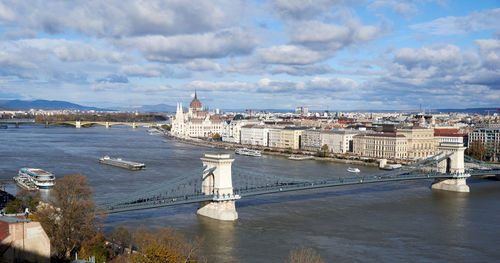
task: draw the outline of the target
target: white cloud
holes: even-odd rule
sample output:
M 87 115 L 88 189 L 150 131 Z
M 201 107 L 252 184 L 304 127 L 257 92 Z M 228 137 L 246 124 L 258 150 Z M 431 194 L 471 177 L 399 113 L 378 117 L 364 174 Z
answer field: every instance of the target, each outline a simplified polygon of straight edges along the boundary
M 486 66 L 487 67 L 494 70 L 495 69 L 500 70 L 500 40 L 488 39 L 484 40 L 477 40 L 475 41 L 479 48 L 479 53 L 484 62 Z
M 109 37 L 137 36 L 154 34 L 167 35 L 205 32 L 229 25 L 236 21 L 235 16 L 242 14 L 238 10 L 242 10 L 245 5 L 244 1 L 202 0 L 185 1 L 179 0 L 153 0 L 149 1 L 131 0 L 106 0 L 45 1 L 29 0 L 24 1 L 12 0 L 4 0 L 4 4 L 0 5 L 0 24 L 9 25 L 13 24 L 23 28 L 38 30 L 51 34 L 67 31 L 76 31 L 90 36 Z
M 301 65 L 311 64 L 325 59 L 325 56 L 319 52 L 315 51 L 302 47 L 291 45 L 282 45 L 280 46 L 275 46 L 267 48 L 262 48 L 257 50 L 257 53 L 263 63 L 272 64 L 278 64 Z
M 439 18 L 429 22 L 421 23 L 409 26 L 413 29 L 422 32 L 438 35 L 448 35 L 465 34 L 490 29 L 499 29 L 500 25 L 497 20 L 500 16 L 500 8 L 495 9 L 487 10 L 480 12 L 475 11 L 469 15 L 460 17 L 452 16 Z
M 232 28 L 223 30 L 201 34 L 181 35 L 168 37 L 157 35 L 130 38 L 122 41 L 126 46 L 139 49 L 144 56 L 149 60 L 153 61 L 170 62 L 174 62 L 182 60 L 200 58 L 219 58 L 229 56 L 235 56 L 249 54 L 255 47 L 258 43 L 252 33 L 239 28 Z
M 299 23 L 295 23 L 290 26 L 290 35 L 292 43 L 300 44 L 314 49 L 321 50 L 327 49 L 332 50 L 339 50 L 351 45 L 369 41 L 381 36 L 384 34 L 384 30 L 379 27 L 368 25 L 363 25 L 358 21 L 354 19 L 350 19 L 346 25 L 329 24 L 318 21 L 303 21 Z

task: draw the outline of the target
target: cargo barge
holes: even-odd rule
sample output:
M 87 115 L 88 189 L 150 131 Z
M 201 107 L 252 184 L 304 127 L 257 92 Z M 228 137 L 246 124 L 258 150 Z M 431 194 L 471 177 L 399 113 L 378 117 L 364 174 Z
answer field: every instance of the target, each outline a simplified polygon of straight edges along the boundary
M 138 170 L 145 169 L 145 164 L 136 162 L 123 160 L 120 158 L 112 158 L 108 156 L 105 156 L 99 159 L 100 163 L 118 167 L 127 169 L 132 170 Z

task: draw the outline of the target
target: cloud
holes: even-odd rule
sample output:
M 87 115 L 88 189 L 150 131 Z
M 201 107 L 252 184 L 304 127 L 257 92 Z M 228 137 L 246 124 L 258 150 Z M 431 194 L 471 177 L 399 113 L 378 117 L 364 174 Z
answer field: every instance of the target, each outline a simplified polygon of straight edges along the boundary
M 173 71 L 168 67 L 164 65 L 158 64 L 147 64 L 143 65 L 134 64 L 130 65 L 122 65 L 119 70 L 120 73 L 125 74 L 132 77 L 167 77 L 173 75 Z
M 333 73 L 334 71 L 329 65 L 323 64 L 321 65 L 284 65 L 276 66 L 269 71 L 273 74 L 286 74 L 296 76 L 309 76 L 320 75 L 324 74 Z
M 395 12 L 399 14 L 408 16 L 409 15 L 415 15 L 419 11 L 417 6 L 415 2 L 408 1 L 390 0 L 376 0 L 369 4 L 368 8 L 374 10 L 382 8 L 390 8 Z
M 25 1 L 9 0 L 4 0 L 0 7 L 0 24 L 7 25 L 15 25 L 22 28 L 38 30 L 51 34 L 73 31 L 91 36 L 104 37 L 142 36 L 154 34 L 165 35 L 186 34 L 206 32 L 231 24 L 236 20 L 233 16 L 241 15 L 239 11 L 246 5 L 244 1 L 204 0 L 183 1 L 177 0 L 153 0 L 149 1 L 131 0 L 109 0 L 104 2 L 97 0 L 53 1 L 43 1 L 29 0 Z M 26 14 L 30 14 L 27 18 Z
M 377 38 L 385 34 L 385 30 L 380 27 L 368 25 L 362 25 L 357 19 L 349 19 L 346 25 L 329 24 L 318 21 L 303 21 L 299 23 L 295 23 L 290 26 L 290 31 L 289 33 L 292 43 L 302 45 L 317 50 L 340 50 L 351 45 L 369 41 Z
M 22 79 L 30 79 L 35 78 L 33 71 L 37 70 L 38 66 L 34 63 L 25 60 L 24 58 L 17 54 L 9 53 L 0 50 L 0 75 L 5 76 L 16 76 Z
M 325 55 L 319 52 L 308 49 L 303 47 L 291 45 L 283 45 L 279 46 L 275 46 L 267 48 L 261 48 L 256 51 L 257 55 L 263 63 L 272 64 L 301 65 L 312 64 L 326 59 Z
M 105 50 L 99 50 L 92 46 L 84 44 L 78 43 L 67 43 L 69 44 L 60 45 L 54 48 L 53 52 L 56 57 L 63 61 L 68 62 L 94 61 L 106 61 L 110 63 L 117 63 L 126 61 L 129 57 L 123 53 Z
M 312 19 L 317 17 L 323 13 L 329 12 L 332 7 L 338 4 L 345 2 L 341 0 L 318 0 L 314 1 L 304 0 L 274 0 L 270 2 L 272 8 L 282 19 L 303 20 Z
M 479 53 L 484 62 L 484 65 L 488 68 L 493 70 L 498 69 L 496 70 L 500 69 L 500 40 L 488 39 L 484 40 L 477 40 L 474 42 L 478 45 L 479 49 Z
M 110 74 L 103 78 L 96 80 L 96 82 L 101 83 L 129 83 L 129 81 L 127 77 L 122 75 Z
M 491 29 L 498 29 L 500 25 L 498 22 L 498 18 L 500 15 L 500 8 L 496 8 L 479 12 L 475 11 L 469 15 L 460 17 L 452 16 L 439 18 L 429 22 L 422 23 L 411 25 L 410 28 L 419 31 L 439 35 L 449 35 L 464 34 Z
M 231 28 L 213 32 L 198 34 L 182 35 L 167 37 L 158 35 L 130 38 L 122 41 L 124 44 L 131 48 L 136 47 L 149 61 L 170 62 L 174 62 L 191 59 L 200 58 L 219 58 L 229 56 L 247 55 L 258 45 L 257 39 L 251 33 L 240 28 Z

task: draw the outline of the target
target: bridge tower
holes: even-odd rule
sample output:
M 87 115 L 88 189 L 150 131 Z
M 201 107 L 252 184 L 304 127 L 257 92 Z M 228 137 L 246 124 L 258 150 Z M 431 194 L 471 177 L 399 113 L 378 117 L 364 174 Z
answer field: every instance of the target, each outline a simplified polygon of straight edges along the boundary
M 75 128 L 81 128 L 81 121 L 76 121 L 75 124 Z
M 452 178 L 436 179 L 432 186 L 432 189 L 437 189 L 458 192 L 470 192 L 470 188 L 466 183 L 466 179 L 470 175 L 465 174 L 464 163 L 464 151 L 466 148 L 460 143 L 441 143 L 437 148 L 439 152 L 443 152 L 444 155 L 453 154 L 451 156 L 444 160 L 438 163 L 438 171 L 442 173 L 450 174 Z
M 237 219 L 238 215 L 235 208 L 235 203 L 236 197 L 233 193 L 231 166 L 234 159 L 231 159 L 229 154 L 222 154 L 208 153 L 203 157 L 201 159 L 204 166 L 207 166 L 207 169 L 216 168 L 216 169 L 208 173 L 204 172 L 202 176 L 202 192 L 208 195 L 214 195 L 213 201 L 208 201 L 200 203 L 200 207 L 197 212 L 197 214 L 219 220 L 228 221 L 233 221 Z

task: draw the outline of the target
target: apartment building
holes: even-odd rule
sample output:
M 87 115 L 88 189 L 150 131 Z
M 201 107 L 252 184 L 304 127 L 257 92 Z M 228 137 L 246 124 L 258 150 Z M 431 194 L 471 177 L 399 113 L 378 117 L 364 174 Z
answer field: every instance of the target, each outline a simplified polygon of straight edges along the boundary
M 268 146 L 269 130 L 270 129 L 263 125 L 247 124 L 249 125 L 242 126 L 241 129 L 241 144 L 246 145 L 264 146 Z
M 370 134 L 361 134 L 353 136 L 353 152 L 357 153 L 365 157 L 379 158 L 392 159 L 408 159 L 408 140 L 404 135 L 400 135 L 395 133 L 372 133 Z

